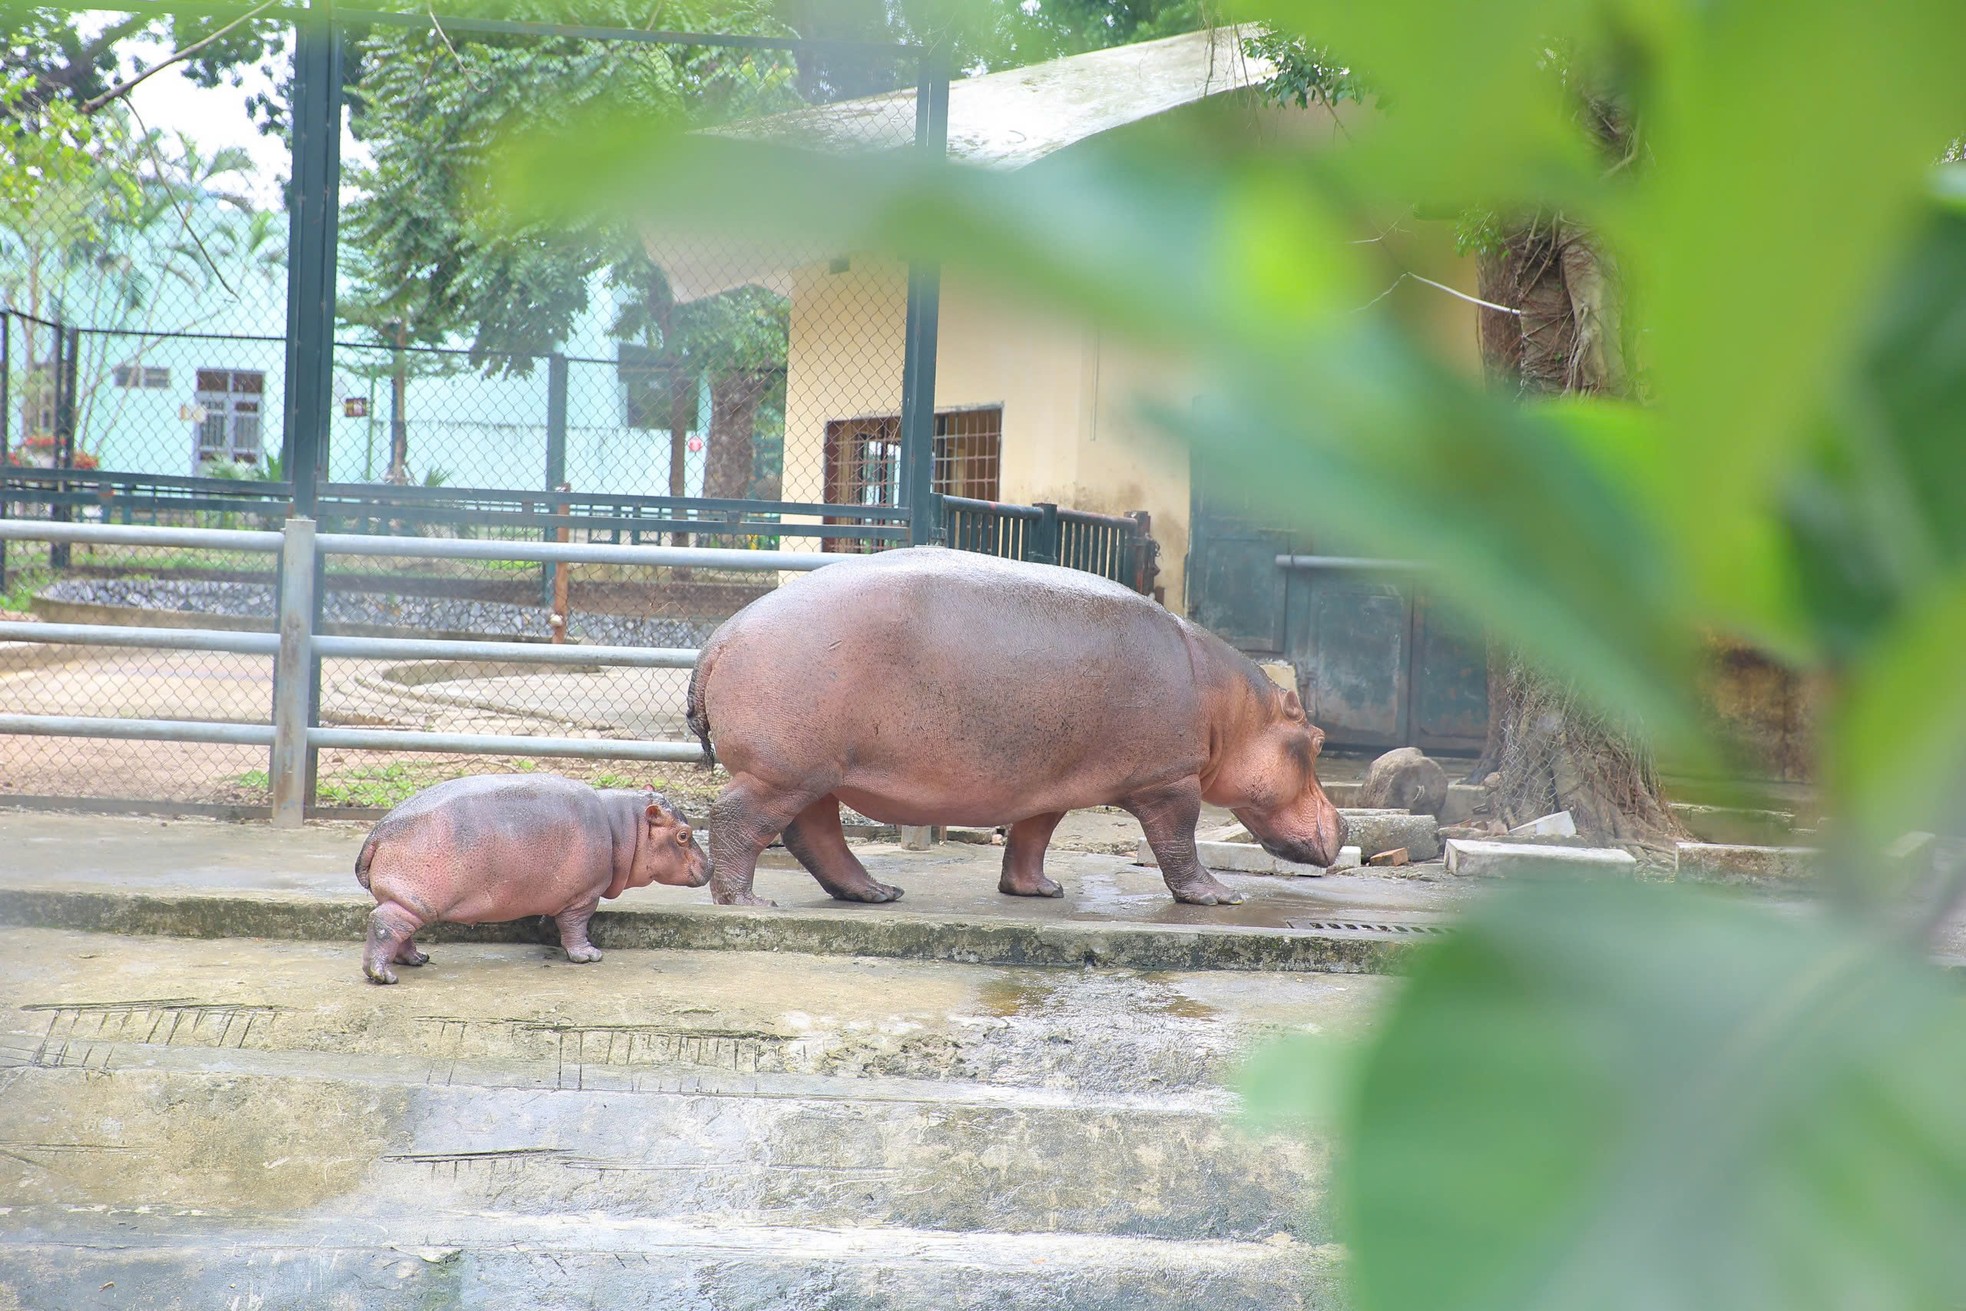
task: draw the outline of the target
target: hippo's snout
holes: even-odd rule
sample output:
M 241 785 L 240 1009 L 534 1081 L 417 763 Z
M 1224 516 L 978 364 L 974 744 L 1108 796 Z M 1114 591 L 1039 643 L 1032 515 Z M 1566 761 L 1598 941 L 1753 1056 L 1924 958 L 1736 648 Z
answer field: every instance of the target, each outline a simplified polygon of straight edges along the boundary
M 1335 808 L 1327 806 L 1326 812 L 1314 821 L 1311 835 L 1301 836 L 1278 832 L 1260 833 L 1250 824 L 1251 831 L 1265 851 L 1279 858 L 1297 863 L 1328 867 L 1335 863 L 1348 835 L 1347 824 Z

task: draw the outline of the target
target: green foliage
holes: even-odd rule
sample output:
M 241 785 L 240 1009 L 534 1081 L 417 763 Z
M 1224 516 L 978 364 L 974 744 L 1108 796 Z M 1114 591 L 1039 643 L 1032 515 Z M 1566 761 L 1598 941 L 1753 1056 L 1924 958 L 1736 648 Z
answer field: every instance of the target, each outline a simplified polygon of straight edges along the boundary
M 1930 169 L 1966 120 L 1966 8 L 1939 0 L 1844 4 L 1315 3 L 1277 0 L 1267 17 L 1369 71 L 1377 112 L 1329 147 L 1202 126 L 1122 134 L 1016 173 L 992 175 L 618 131 L 513 146 L 507 183 L 541 201 L 576 194 L 642 217 L 768 237 L 791 223 L 813 244 L 932 258 L 1196 365 L 1201 400 L 1154 417 L 1334 549 L 1382 549 L 1389 524 L 1445 594 L 1593 702 L 1656 742 L 1705 748 L 1693 694 L 1696 653 L 1716 633 L 1776 652 L 1827 688 L 1822 753 L 1838 914 L 1802 918 L 1664 888 L 1527 885 L 1481 908 L 1423 963 L 1355 1067 L 1295 1045 L 1251 1073 L 1259 1109 L 1337 1106 L 1339 1223 L 1360 1311 L 1625 1306 L 1928 1308 L 1965 1302 L 1966 1041 L 1958 997 L 1921 959 L 1920 935 L 1961 882 L 1915 886 L 1878 849 L 1907 828 L 1966 833 L 1966 480 L 1959 476 L 1966 358 L 1966 182 Z M 1488 395 L 1373 303 L 1398 272 L 1369 235 L 1387 215 L 1554 213 L 1599 234 L 1627 287 L 1650 405 L 1590 399 L 1522 404 Z M 1607 133 L 1588 111 L 1601 94 L 1638 108 L 1636 136 Z
M 1611 884 L 1523 888 L 1485 903 L 1419 965 L 1354 1091 L 1339 1205 L 1353 1235 L 1352 1285 L 1359 1307 L 1543 1308 L 1952 1306 L 1966 1282 L 1966 1249 L 1955 1236 L 1966 1186 L 1966 1124 L 1956 1094 L 1966 1076 L 1966 1014 L 1952 985 L 1874 941 L 1679 889 Z
M 343 217 L 342 242 L 353 257 L 353 286 L 341 305 L 343 317 L 393 340 L 390 324 L 405 324 L 410 343 L 437 344 L 468 338 L 472 363 L 493 372 L 524 373 L 563 341 L 588 306 L 592 279 L 600 270 L 647 273 L 650 268 L 633 225 L 589 219 L 577 222 L 511 221 L 485 183 L 490 148 L 517 124 L 543 129 L 588 120 L 647 123 L 698 123 L 797 105 L 791 61 L 762 52 L 729 52 L 710 47 L 493 35 L 377 25 L 360 43 L 362 69 L 353 128 L 368 146 L 369 162 L 349 173 L 358 195 Z M 495 7 L 499 18 L 645 27 L 647 13 L 617 0 L 596 0 L 574 7 L 538 0 L 529 5 Z M 666 8 L 659 25 L 672 30 L 754 31 L 773 27 L 768 15 L 739 3 L 715 9 Z M 630 282 L 631 303 L 642 299 L 644 288 Z M 452 11 L 469 15 L 484 6 L 467 4 Z
M 1367 88 L 1353 70 L 1336 61 L 1327 49 L 1312 45 L 1307 39 L 1284 31 L 1264 30 L 1243 39 L 1243 50 L 1251 59 L 1268 60 L 1276 71 L 1260 87 L 1264 99 L 1272 103 L 1307 108 L 1314 104 L 1333 107 L 1344 101 L 1364 103 Z

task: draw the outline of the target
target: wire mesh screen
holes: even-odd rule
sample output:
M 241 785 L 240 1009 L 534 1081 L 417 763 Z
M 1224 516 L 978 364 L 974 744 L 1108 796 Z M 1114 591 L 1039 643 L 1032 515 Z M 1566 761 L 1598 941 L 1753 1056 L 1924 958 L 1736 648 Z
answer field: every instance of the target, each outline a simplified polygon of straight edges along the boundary
M 473 488 L 813 504 L 826 498 L 825 425 L 834 419 L 900 409 L 907 283 L 901 268 L 843 251 L 774 246 L 614 222 L 535 224 L 498 218 L 481 200 L 481 174 L 513 134 L 625 120 L 834 149 L 913 149 L 917 58 L 903 51 L 612 39 L 480 27 L 461 19 L 375 24 L 351 43 L 353 128 L 361 142 L 342 175 L 339 388 L 357 401 L 333 433 L 332 478 Z

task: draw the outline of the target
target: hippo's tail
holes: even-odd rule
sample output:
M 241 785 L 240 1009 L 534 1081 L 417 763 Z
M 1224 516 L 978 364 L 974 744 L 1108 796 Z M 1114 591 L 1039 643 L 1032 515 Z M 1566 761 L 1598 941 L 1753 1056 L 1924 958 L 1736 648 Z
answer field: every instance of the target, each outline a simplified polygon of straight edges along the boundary
M 358 882 L 365 890 L 370 889 L 370 869 L 378 844 L 378 835 L 373 830 L 365 841 L 358 855 L 355 865 L 355 875 Z
M 706 644 L 692 672 L 687 691 L 686 706 L 686 723 L 702 745 L 703 765 L 708 768 L 716 763 L 710 736 L 710 724 L 705 700 L 707 675 L 714 660 L 714 634 L 712 642 Z

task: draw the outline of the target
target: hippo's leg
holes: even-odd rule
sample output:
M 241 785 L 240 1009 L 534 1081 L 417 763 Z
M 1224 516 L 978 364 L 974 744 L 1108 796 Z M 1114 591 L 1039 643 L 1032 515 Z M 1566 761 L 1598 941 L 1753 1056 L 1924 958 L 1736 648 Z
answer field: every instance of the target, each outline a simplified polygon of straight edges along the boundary
M 795 795 L 766 785 L 750 775 L 738 775 L 720 794 L 711 810 L 709 846 L 712 870 L 710 885 L 715 904 L 768 907 L 776 905 L 752 891 L 756 865 L 764 850 L 811 804 L 831 792 L 831 787 Z
M 395 984 L 398 977 L 389 966 L 396 960 L 401 949 L 423 925 L 423 920 L 397 902 L 383 902 L 370 914 L 364 958 L 364 973 L 373 982 L 380 984 Z
M 398 946 L 394 958 L 394 963 L 414 967 L 424 966 L 430 959 L 427 954 L 418 948 L 413 937 L 405 937 Z
M 562 912 L 554 917 L 565 953 L 571 963 L 590 963 L 599 961 L 603 955 L 588 939 L 587 926 L 598 907 L 600 898 L 596 898 Z
M 1057 897 L 1063 896 L 1063 886 L 1045 876 L 1043 867 L 1045 853 L 1052 834 L 1066 812 L 1055 812 L 1028 817 L 1013 824 L 1008 831 L 999 890 L 1007 895 Z
M 838 799 L 830 794 L 807 807 L 783 830 L 784 845 L 834 899 L 879 903 L 900 900 L 904 890 L 874 881 L 844 840 Z
M 1120 805 L 1139 820 L 1148 843 L 1160 864 L 1165 882 L 1177 901 L 1203 905 L 1232 904 L 1243 902 L 1243 896 L 1214 878 L 1200 861 L 1194 834 L 1202 806 L 1198 780 L 1190 779 L 1177 784 L 1121 799 Z

